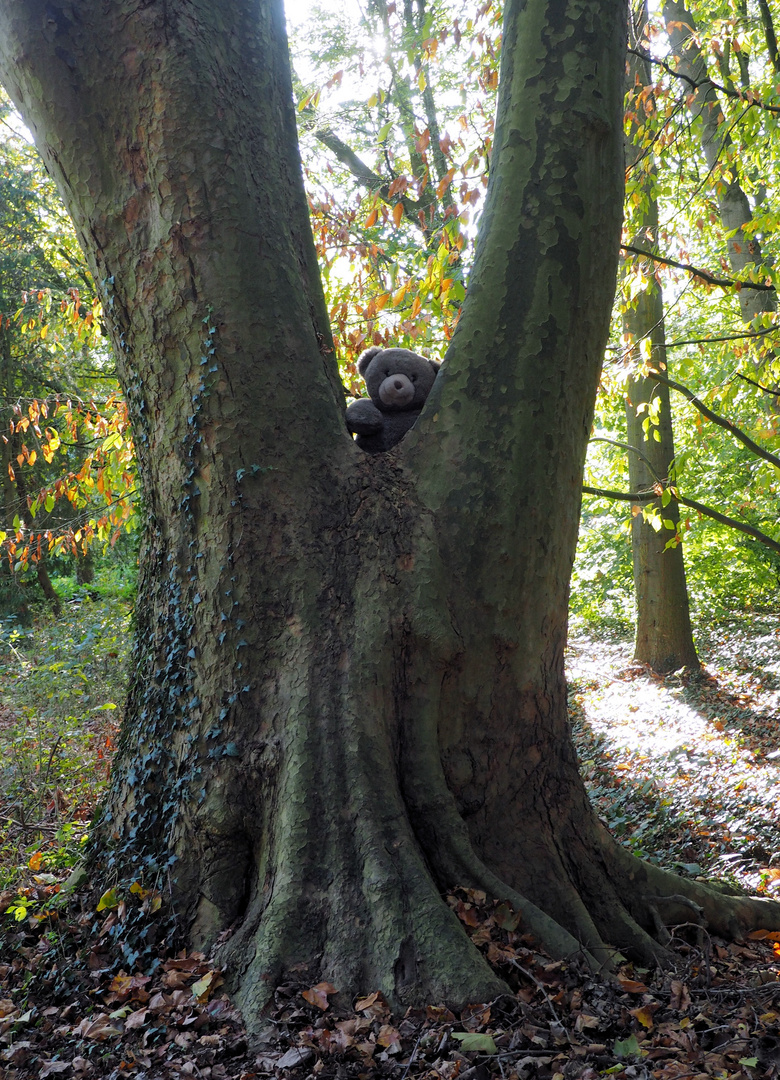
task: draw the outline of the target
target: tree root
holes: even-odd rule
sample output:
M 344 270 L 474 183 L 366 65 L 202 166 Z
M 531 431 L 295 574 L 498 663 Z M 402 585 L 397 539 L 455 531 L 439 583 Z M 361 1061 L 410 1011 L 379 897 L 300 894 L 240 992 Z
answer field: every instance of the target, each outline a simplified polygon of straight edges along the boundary
M 695 912 L 698 920 L 708 931 L 739 942 L 748 933 L 757 929 L 780 930 L 780 902 L 757 897 L 735 896 L 722 892 L 714 885 L 683 878 L 637 858 L 618 844 L 602 825 L 602 838 L 608 858 L 614 865 L 616 884 L 629 908 L 640 921 L 654 924 L 654 910 L 667 926 L 690 920 L 691 911 Z

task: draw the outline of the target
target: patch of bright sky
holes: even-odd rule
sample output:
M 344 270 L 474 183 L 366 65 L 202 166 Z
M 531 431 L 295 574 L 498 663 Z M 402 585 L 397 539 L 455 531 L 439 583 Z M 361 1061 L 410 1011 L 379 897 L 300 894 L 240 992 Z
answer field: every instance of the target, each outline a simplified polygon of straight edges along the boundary
M 325 10 L 340 10 L 352 15 L 357 23 L 361 15 L 361 7 L 357 0 L 323 0 L 315 6 L 308 0 L 285 0 L 284 6 L 288 25 L 292 28 L 302 25 L 311 15 L 314 6 Z
M 315 84 L 322 79 L 322 71 L 316 72 L 310 63 L 305 50 L 306 24 L 317 18 L 318 12 L 337 13 L 355 27 L 355 35 L 359 33 L 359 24 L 364 15 L 365 4 L 357 0 L 321 0 L 314 4 L 305 0 L 284 0 L 293 63 L 296 74 L 305 84 Z M 360 94 L 359 82 L 367 97 L 376 89 L 371 78 L 357 80 L 354 71 L 349 77 L 345 76 L 341 83 L 329 89 L 327 93 L 327 108 L 333 109 Z M 379 58 L 384 55 L 386 46 L 385 39 L 381 35 L 372 42 L 366 41 L 368 52 L 372 52 Z

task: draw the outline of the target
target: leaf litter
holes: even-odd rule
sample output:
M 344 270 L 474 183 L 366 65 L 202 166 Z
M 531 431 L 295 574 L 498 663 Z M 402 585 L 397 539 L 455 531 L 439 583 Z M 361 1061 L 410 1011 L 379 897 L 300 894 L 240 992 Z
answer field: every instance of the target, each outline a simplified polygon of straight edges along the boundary
M 211 1080 L 252 1080 L 263 1077 L 334 1080 L 598 1080 L 753 1080 L 780 1076 L 780 934 L 758 931 L 742 942 L 727 942 L 687 926 L 672 929 L 675 966 L 654 972 L 624 963 L 613 980 L 596 978 L 580 960 L 552 961 L 523 929 L 522 914 L 473 890 L 455 889 L 446 899 L 472 940 L 507 983 L 510 992 L 490 1002 L 475 1002 L 456 1012 L 436 1003 L 395 1016 L 379 991 L 368 993 L 345 1008 L 336 986 L 299 972 L 297 979 L 278 987 L 263 1035 L 250 1041 L 224 987 L 227 976 L 201 952 L 173 952 L 168 948 L 162 907 L 155 894 L 136 886 L 125 898 L 102 892 L 103 909 L 96 913 L 98 890 L 65 895 L 55 874 L 32 874 L 26 891 L 27 913 L 22 920 L 5 914 L 0 942 L 0 1080 L 56 1076 L 79 1079 L 195 1077 Z M 570 654 L 572 724 L 590 793 L 607 826 L 632 849 L 685 873 L 724 873 L 734 884 L 777 895 L 777 789 L 778 639 L 776 622 L 759 649 L 712 633 L 707 669 L 701 677 L 680 672 L 661 679 L 631 661 L 627 643 L 574 639 Z M 147 919 L 153 945 L 130 971 L 117 944 L 124 920 Z M 0 897 L 3 913 L 17 896 L 9 891 Z

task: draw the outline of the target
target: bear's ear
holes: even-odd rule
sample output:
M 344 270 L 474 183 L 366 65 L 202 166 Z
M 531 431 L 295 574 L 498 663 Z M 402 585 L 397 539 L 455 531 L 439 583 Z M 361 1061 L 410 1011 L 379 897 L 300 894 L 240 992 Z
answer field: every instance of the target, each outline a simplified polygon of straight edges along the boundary
M 439 371 L 441 366 L 441 362 L 433 360 L 428 360 L 428 362 L 435 372 Z
M 361 375 L 364 375 L 372 359 L 379 353 L 383 351 L 382 347 L 374 346 L 365 350 L 358 359 L 357 364 L 358 370 Z

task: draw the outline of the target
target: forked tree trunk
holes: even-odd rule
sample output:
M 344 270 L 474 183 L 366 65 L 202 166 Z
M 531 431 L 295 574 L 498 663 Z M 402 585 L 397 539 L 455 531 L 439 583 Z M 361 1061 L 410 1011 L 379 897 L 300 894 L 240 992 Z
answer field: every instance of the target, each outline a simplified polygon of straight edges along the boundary
M 393 1002 L 481 1000 L 504 986 L 471 945 L 439 891 L 457 884 L 479 886 L 521 908 L 525 922 L 558 956 L 584 948 L 599 962 L 616 946 L 648 956 L 662 949 L 650 935 L 660 894 L 688 892 L 706 906 L 716 929 L 735 921 L 780 925 L 777 906 L 725 898 L 642 865 L 611 841 L 588 805 L 568 731 L 563 666 L 568 582 L 576 539 L 582 466 L 614 285 L 621 203 L 624 0 L 508 0 L 505 11 L 501 99 L 489 193 L 469 296 L 446 363 L 419 424 L 397 450 L 364 456 L 348 435 L 315 263 L 297 152 L 282 7 L 278 0 L 120 0 L 72 5 L 64 0 L 1 0 L 0 51 L 3 74 L 65 196 L 101 288 L 133 417 L 150 522 L 142 562 L 135 667 L 121 749 L 101 829 L 104 868 L 126 882 L 169 865 L 181 923 L 191 940 L 210 943 L 232 926 L 221 948 L 240 1005 L 253 1026 L 277 981 L 294 968 L 300 978 L 328 977 L 343 994 L 380 988 Z

